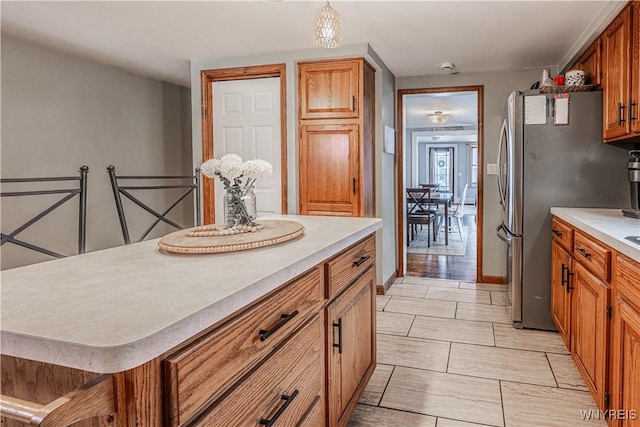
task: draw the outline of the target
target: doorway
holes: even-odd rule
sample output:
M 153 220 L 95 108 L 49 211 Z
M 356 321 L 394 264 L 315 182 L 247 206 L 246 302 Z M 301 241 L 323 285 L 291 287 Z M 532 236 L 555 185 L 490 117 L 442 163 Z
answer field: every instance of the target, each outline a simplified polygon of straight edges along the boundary
M 398 202 L 397 211 L 399 222 L 397 241 L 399 274 L 434 278 L 460 280 L 472 282 L 482 281 L 482 214 L 483 92 L 483 86 L 463 86 L 438 88 L 398 90 L 398 122 L 401 127 L 398 137 Z M 407 233 L 406 208 L 406 188 L 425 187 L 435 188 L 434 193 L 442 199 L 449 200 L 446 220 L 441 206 L 433 212 L 438 215 L 437 230 L 433 234 L 437 240 L 424 251 L 420 241 L 411 241 L 421 234 Z M 448 243 L 444 238 L 445 227 L 448 234 Z
M 239 154 L 244 160 L 259 158 L 269 161 L 274 166 L 274 175 L 257 183 L 258 208 L 259 214 L 274 213 L 287 213 L 287 181 L 286 98 L 285 64 L 266 65 L 201 71 L 202 99 L 202 161 L 229 153 Z M 212 179 L 203 179 L 203 224 L 212 224 L 221 214 L 220 204 L 222 189 L 220 183 Z

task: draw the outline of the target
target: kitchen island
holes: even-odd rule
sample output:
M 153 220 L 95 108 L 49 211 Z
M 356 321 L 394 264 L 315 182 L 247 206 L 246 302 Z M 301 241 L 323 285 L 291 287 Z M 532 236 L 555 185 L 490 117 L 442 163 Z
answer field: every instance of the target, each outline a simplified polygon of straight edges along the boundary
M 293 240 L 269 247 L 237 252 L 206 255 L 163 254 L 153 240 L 1 272 L 2 298 L 1 330 L 3 395 L 45 404 L 66 393 L 73 393 L 85 382 L 100 381 L 100 387 L 113 396 L 113 413 L 104 414 L 107 404 L 88 425 L 254 425 L 278 414 L 291 422 L 306 419 L 328 420 L 331 425 L 344 424 L 375 366 L 375 241 L 372 235 L 381 225 L 381 220 L 370 218 L 335 218 L 300 216 L 272 216 L 264 219 L 294 220 L 304 224 L 305 234 Z M 257 399 L 251 410 L 240 411 L 232 404 L 248 396 Z M 355 366 L 358 378 L 340 375 L 341 364 Z M 51 384 L 32 384 L 34 372 Z M 300 381 L 295 393 L 285 387 Z M 277 377 L 263 378 L 261 372 L 269 372 Z M 288 360 L 289 366 L 282 367 L 278 360 Z M 371 330 L 363 327 L 362 320 L 367 320 Z M 340 388 L 345 395 L 334 397 Z M 330 375 L 325 381 L 325 364 Z M 290 410 L 277 412 L 289 404 Z
M 552 317 L 599 409 L 606 412 L 609 426 L 620 426 L 637 419 L 640 406 L 640 292 L 640 246 L 625 237 L 640 235 L 640 220 L 623 217 L 620 209 L 552 208 L 552 275 L 551 279 Z

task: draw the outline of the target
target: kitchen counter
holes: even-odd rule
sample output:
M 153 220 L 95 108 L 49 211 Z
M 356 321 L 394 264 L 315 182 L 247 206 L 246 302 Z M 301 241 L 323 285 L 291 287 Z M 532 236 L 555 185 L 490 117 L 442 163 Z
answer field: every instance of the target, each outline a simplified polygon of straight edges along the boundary
M 269 247 L 237 252 L 205 255 L 180 255 L 161 252 L 155 240 L 108 249 L 5 271 L 1 273 L 1 329 L 0 334 L 2 354 L 95 372 L 112 373 L 132 369 L 162 354 L 382 227 L 382 221 L 374 218 L 342 218 L 274 215 L 263 219 L 286 219 L 301 222 L 305 228 L 304 234 L 294 240 Z
M 551 214 L 559 218 L 596 238 L 612 248 L 636 261 L 640 262 L 640 246 L 624 238 L 627 236 L 636 236 L 640 235 L 640 220 L 626 217 L 623 216 L 620 209 L 578 208 L 551 207 Z

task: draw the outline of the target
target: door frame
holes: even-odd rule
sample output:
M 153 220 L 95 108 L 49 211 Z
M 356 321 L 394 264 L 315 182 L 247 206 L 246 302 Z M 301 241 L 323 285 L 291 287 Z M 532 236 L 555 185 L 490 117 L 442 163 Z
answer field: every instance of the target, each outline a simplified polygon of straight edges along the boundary
M 484 278 L 482 269 L 483 259 L 482 245 L 483 241 L 483 180 L 484 136 L 484 85 L 477 85 L 473 86 L 459 86 L 410 89 L 398 89 L 397 94 L 397 122 L 401 129 L 398 133 L 398 142 L 396 149 L 398 157 L 396 178 L 397 186 L 397 216 L 398 220 L 397 239 L 397 254 L 398 276 L 405 276 L 405 267 L 404 259 L 405 255 L 404 242 L 406 232 L 404 221 L 404 195 L 405 184 L 403 179 L 405 158 L 404 153 L 404 135 L 405 131 L 403 118 L 404 110 L 404 95 L 456 92 L 477 92 L 477 100 L 478 126 L 477 132 L 478 154 L 477 218 L 476 271 L 476 282 L 484 282 L 492 278 Z
M 218 81 L 243 80 L 276 77 L 280 77 L 280 111 L 281 133 L 281 209 L 283 214 L 287 214 L 287 140 L 286 117 L 286 63 L 207 70 L 200 71 L 201 89 L 202 139 L 202 158 L 203 162 L 213 157 L 214 150 L 213 115 L 213 90 L 212 83 Z M 215 210 L 213 206 L 215 200 L 214 185 L 212 179 L 202 179 L 203 207 L 203 224 L 212 224 L 215 220 Z

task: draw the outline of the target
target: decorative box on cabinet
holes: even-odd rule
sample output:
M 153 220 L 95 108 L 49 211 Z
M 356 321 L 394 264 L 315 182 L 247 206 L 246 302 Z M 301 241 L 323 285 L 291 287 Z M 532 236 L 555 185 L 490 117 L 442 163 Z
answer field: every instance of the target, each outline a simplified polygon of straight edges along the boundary
M 300 214 L 348 216 L 374 216 L 374 112 L 375 70 L 362 58 L 311 62 L 298 63 L 299 77 L 298 81 L 299 97 L 299 164 Z

